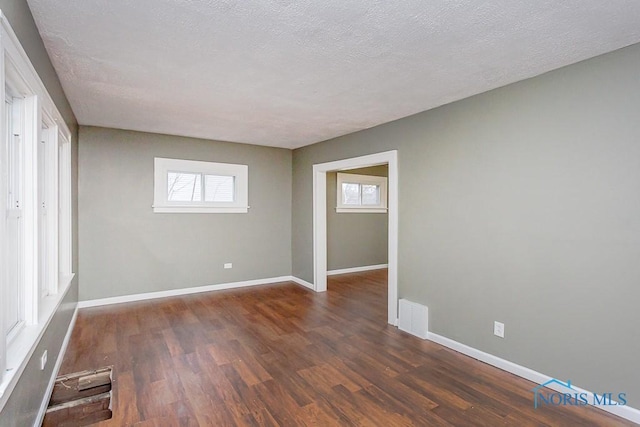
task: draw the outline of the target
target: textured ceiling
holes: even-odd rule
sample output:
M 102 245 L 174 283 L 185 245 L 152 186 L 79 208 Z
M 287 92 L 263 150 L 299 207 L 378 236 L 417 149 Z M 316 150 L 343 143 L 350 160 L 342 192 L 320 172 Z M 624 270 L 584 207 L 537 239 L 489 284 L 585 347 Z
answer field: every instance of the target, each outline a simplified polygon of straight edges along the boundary
M 495 0 L 485 1 L 409 0 L 403 1 L 335 0 L 27 0 L 78 121 L 83 124 L 293 148 L 367 128 L 533 76 L 640 41 L 640 0 L 541 0 L 531 1 Z

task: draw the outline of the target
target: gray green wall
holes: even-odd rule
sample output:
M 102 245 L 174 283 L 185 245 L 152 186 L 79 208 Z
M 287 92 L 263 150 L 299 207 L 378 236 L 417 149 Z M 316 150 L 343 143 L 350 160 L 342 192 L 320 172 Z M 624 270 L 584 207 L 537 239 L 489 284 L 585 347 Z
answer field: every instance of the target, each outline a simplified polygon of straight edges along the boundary
M 327 259 L 328 271 L 333 270 L 383 264 L 388 262 L 387 252 L 388 248 L 388 215 L 379 213 L 336 213 L 337 172 L 328 172 L 327 177 Z M 377 176 L 388 176 L 388 169 L 386 165 L 344 171 L 340 173 L 347 173 Z
M 640 318 L 640 166 L 640 45 L 636 45 L 423 113 L 360 132 L 295 150 L 293 156 L 293 275 L 312 282 L 312 164 L 397 149 L 399 158 L 399 296 L 429 306 L 430 331 L 596 392 L 627 392 L 629 405 L 640 408 L 640 342 L 637 330 Z M 493 320 L 506 323 L 504 340 L 492 335 Z
M 0 413 L 0 425 L 6 427 L 34 425 L 39 408 L 45 396 L 45 392 L 52 374 L 54 366 L 78 300 L 78 275 L 76 274 L 68 294 L 51 320 L 29 362 L 5 406 Z M 27 4 L 26 0 L 0 0 L 0 9 L 7 18 L 31 61 L 72 133 L 73 221 L 73 271 L 78 272 L 77 193 L 77 158 L 78 152 L 77 123 L 44 46 Z M 39 369 L 39 356 L 48 349 L 48 362 L 44 372 Z
M 84 300 L 291 275 L 291 150 L 195 139 L 146 133 L 82 126 L 80 130 L 80 224 L 80 260 L 81 270 L 80 299 Z M 162 157 L 249 165 L 249 212 L 245 214 L 159 214 L 152 211 L 154 157 Z M 233 262 L 233 269 L 222 269 L 225 262 Z

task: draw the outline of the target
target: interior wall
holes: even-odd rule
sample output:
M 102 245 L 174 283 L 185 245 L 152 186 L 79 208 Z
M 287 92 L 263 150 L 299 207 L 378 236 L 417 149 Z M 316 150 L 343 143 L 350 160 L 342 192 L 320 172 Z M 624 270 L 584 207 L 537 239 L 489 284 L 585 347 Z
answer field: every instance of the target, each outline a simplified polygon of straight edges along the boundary
M 312 165 L 395 149 L 399 157 L 399 296 L 429 306 L 430 331 L 595 392 L 626 392 L 630 406 L 640 408 L 640 342 L 636 338 L 640 295 L 640 190 L 640 121 L 637 116 L 640 109 L 640 45 L 636 45 L 391 123 L 293 151 L 293 275 L 313 282 L 312 241 Z M 493 321 L 505 322 L 505 339 L 493 336 Z
M 329 271 L 334 270 L 383 264 L 388 263 L 388 213 L 336 213 L 337 187 L 337 172 L 328 172 L 326 176 L 327 181 L 327 267 Z M 388 165 L 379 166 L 342 171 L 339 173 L 346 173 L 388 177 Z
M 5 406 L 0 413 L 0 426 L 7 427 L 33 425 L 37 417 L 39 408 L 42 402 L 61 347 L 78 300 L 78 213 L 77 209 L 78 135 L 77 122 L 47 53 L 30 11 L 26 0 L 0 0 L 0 9 L 11 25 L 39 76 L 71 131 L 72 137 L 72 198 L 73 210 L 72 214 L 73 250 L 72 268 L 76 275 L 65 298 L 49 324 L 18 382 Z M 39 370 L 39 358 L 46 349 L 48 353 L 48 361 L 45 370 Z
M 80 131 L 80 263 L 81 267 L 80 300 L 85 300 L 291 275 L 291 151 L 286 149 L 203 140 L 147 133 L 81 126 Z M 246 164 L 249 168 L 249 212 L 245 214 L 187 214 L 153 213 L 154 157 Z M 233 269 L 223 269 L 223 263 L 233 263 Z

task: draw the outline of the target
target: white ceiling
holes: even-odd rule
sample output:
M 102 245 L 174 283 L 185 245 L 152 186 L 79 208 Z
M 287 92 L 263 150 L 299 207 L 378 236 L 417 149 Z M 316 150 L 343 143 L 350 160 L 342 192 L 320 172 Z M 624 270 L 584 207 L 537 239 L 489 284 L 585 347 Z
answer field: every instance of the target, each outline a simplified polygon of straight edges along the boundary
M 419 0 L 393 1 L 348 0 L 28 0 L 37 24 L 79 123 L 83 124 L 282 147 L 295 148 L 384 123 L 536 75 L 640 41 L 640 0 L 540 0 L 530 1 L 496 0 L 483 1 Z

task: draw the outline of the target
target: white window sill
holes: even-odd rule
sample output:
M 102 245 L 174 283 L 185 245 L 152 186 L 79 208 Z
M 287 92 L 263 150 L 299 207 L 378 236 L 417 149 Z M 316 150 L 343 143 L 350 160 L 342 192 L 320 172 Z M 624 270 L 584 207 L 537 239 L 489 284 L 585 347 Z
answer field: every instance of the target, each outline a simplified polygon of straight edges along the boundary
M 387 213 L 388 209 L 386 208 L 359 208 L 353 207 L 355 208 L 336 208 L 336 212 L 339 213 Z
M 242 207 L 216 207 L 194 206 L 154 206 L 153 209 L 154 213 L 247 213 L 249 208 L 248 206 Z
M 25 326 L 7 347 L 7 369 L 0 385 L 0 411 L 3 409 L 17 383 L 55 313 L 66 295 L 69 289 L 75 274 L 73 273 L 68 276 L 61 276 L 59 280 L 59 291 L 57 294 L 48 296 L 40 300 L 39 319 L 38 324 Z

